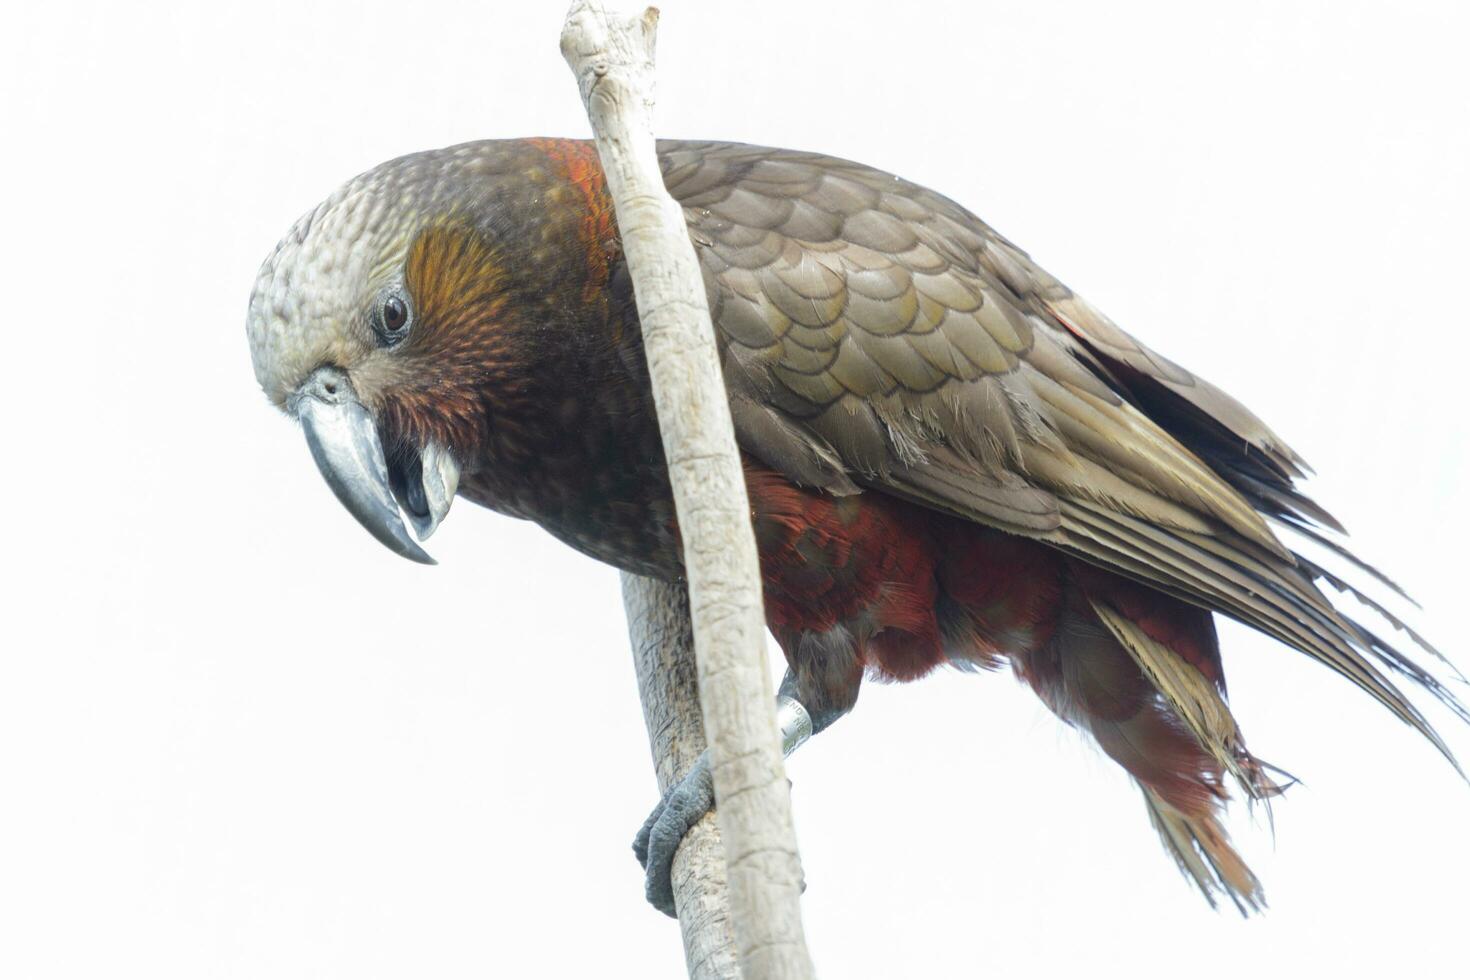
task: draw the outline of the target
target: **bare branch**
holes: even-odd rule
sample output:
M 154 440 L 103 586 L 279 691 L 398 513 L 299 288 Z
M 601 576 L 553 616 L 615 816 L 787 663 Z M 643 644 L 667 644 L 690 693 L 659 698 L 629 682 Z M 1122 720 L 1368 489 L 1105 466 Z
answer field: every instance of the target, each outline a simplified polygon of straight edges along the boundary
M 700 712 L 692 634 L 686 594 L 678 585 L 624 573 L 622 583 L 630 640 L 660 793 L 664 792 L 692 767 L 706 745 Z M 708 815 L 687 832 L 673 862 L 672 880 L 690 980 L 739 980 L 740 975 L 730 928 L 724 855 L 714 815 Z
M 758 564 L 740 458 L 737 450 L 702 279 L 681 209 L 665 191 L 656 154 L 651 114 L 657 11 L 650 8 L 640 17 L 609 15 L 599 4 L 578 0 L 571 7 L 561 37 L 562 52 L 576 77 L 597 142 L 635 292 L 659 422 L 682 535 L 702 711 L 728 873 L 731 922 L 743 976 L 751 978 L 810 978 L 814 973 L 805 945 L 800 912 L 801 877 L 766 656 Z

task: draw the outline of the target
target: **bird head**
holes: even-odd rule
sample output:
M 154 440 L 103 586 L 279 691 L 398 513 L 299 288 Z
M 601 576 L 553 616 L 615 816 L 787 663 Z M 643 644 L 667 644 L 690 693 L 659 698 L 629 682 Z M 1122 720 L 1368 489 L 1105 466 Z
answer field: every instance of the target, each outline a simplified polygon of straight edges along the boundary
M 588 250 L 569 247 L 585 243 L 588 204 L 574 165 L 587 150 L 566 148 L 559 140 L 473 143 L 392 160 L 354 179 L 298 221 L 262 265 L 249 304 L 247 331 L 256 378 L 272 403 L 300 422 L 314 460 L 337 497 L 360 523 L 391 550 L 418 562 L 433 563 L 405 526 L 404 516 L 420 541 L 432 534 L 447 513 L 463 476 L 482 464 L 486 444 L 518 398 L 523 399 L 540 349 L 555 343 L 553 326 L 579 314 L 590 303 Z

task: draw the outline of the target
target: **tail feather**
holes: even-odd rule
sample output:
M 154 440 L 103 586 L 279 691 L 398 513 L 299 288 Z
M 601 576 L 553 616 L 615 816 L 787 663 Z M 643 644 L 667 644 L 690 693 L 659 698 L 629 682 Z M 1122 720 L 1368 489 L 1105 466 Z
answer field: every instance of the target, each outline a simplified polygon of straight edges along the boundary
M 1227 835 L 1213 812 L 1191 816 L 1173 807 L 1148 786 L 1140 784 L 1150 819 L 1165 847 L 1187 879 L 1193 882 L 1212 907 L 1217 907 L 1217 895 L 1228 897 L 1243 916 L 1266 908 L 1265 897 L 1259 881 L 1233 848 Z
M 1091 735 L 1099 747 L 1131 775 L 1142 789 L 1151 819 L 1170 855 L 1213 906 L 1223 894 L 1245 915 L 1265 907 L 1260 884 L 1233 848 L 1217 817 L 1228 797 L 1223 778 L 1228 772 L 1252 801 L 1279 795 L 1281 788 L 1269 775 L 1271 768 L 1250 754 L 1225 700 L 1213 623 L 1206 612 L 1169 597 L 1143 591 L 1132 583 L 1077 565 L 1068 577 L 1062 612 L 1050 641 L 1036 650 L 1011 658 L 1017 671 L 1058 716 Z
M 1218 689 L 1196 670 L 1105 601 L 1090 599 L 1093 609 L 1099 619 L 1132 657 L 1154 688 L 1164 697 L 1198 742 L 1214 759 L 1224 771 L 1229 772 L 1251 796 L 1257 795 L 1255 783 L 1242 763 L 1245 756 L 1243 743 L 1235 720 Z
M 1093 610 L 1188 729 L 1200 747 L 1207 751 L 1221 769 L 1231 775 L 1251 801 L 1263 800 L 1280 794 L 1283 790 L 1268 774 L 1269 767 L 1247 750 L 1237 723 L 1219 687 L 1137 623 L 1103 600 L 1091 599 Z M 1200 614 L 1212 635 L 1213 629 L 1207 614 Z

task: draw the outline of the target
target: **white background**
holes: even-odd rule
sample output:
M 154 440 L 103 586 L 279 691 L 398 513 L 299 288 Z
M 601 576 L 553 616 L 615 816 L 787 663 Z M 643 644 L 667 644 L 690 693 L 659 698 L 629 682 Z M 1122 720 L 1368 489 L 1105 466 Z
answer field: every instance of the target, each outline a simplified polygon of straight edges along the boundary
M 257 265 L 296 217 L 353 174 L 400 153 L 481 137 L 587 134 L 575 88 L 555 46 L 565 5 L 552 3 L 26 4 L 3 24 L 3 386 L 7 424 L 5 641 L 0 660 L 0 978 L 318 978 L 681 975 L 677 927 L 645 907 L 629 841 L 655 796 L 614 575 L 532 528 L 461 504 L 433 542 L 437 569 L 397 560 L 345 516 L 317 476 L 299 436 L 255 389 L 242 326 Z M 1354 530 L 1360 551 L 1397 575 L 1427 607 L 1417 622 L 1466 665 L 1466 290 L 1470 230 L 1469 16 L 1460 2 L 813 4 L 667 1 L 660 35 L 661 131 L 820 149 L 892 170 L 956 196 L 1129 329 L 1246 400 L 1318 467 L 1312 490 Z M 856 713 L 790 763 L 807 880 L 806 931 L 824 977 L 1105 976 L 1465 976 L 1470 792 L 1429 747 L 1345 682 L 1230 623 L 1222 627 L 1234 703 L 1254 750 L 1307 780 L 1277 806 L 1275 847 L 1262 818 L 1231 823 L 1273 904 L 1258 920 L 1209 911 L 1164 858 L 1130 782 L 1009 677 L 943 674 L 905 688 L 869 686 Z M 1453 746 L 1470 756 L 1466 728 L 1433 710 Z

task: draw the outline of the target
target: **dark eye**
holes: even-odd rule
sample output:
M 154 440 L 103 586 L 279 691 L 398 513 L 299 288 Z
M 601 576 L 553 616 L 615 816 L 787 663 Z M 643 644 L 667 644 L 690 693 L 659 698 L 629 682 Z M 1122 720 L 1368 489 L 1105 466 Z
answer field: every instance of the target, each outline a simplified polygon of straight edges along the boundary
M 396 343 L 406 335 L 411 324 L 412 312 L 407 297 L 397 289 L 391 289 L 383 295 L 375 311 L 374 326 L 381 342 L 386 345 Z
M 383 316 L 385 328 L 390 331 L 398 331 L 407 324 L 408 314 L 406 306 L 401 299 L 395 296 L 390 298 L 384 303 Z

